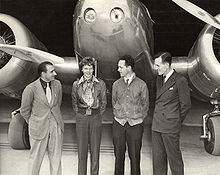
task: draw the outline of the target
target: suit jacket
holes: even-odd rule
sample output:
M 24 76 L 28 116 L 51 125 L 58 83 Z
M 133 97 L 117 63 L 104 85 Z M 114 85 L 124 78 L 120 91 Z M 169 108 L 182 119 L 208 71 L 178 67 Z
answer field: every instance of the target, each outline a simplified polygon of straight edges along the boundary
M 64 124 L 60 108 L 62 100 L 62 88 L 61 83 L 57 80 L 52 81 L 51 84 L 52 98 L 50 104 L 49 104 L 47 100 L 46 95 L 40 82 L 40 79 L 37 79 L 37 80 L 28 85 L 24 90 L 22 95 L 21 108 L 20 110 L 21 114 L 26 121 L 29 125 L 29 133 L 32 138 L 37 139 L 43 139 L 46 135 L 49 129 L 49 119 L 50 117 L 54 117 L 62 131 L 64 131 Z
M 159 132 L 166 133 L 176 133 L 180 132 L 181 126 L 182 121 L 183 121 L 191 106 L 190 93 L 187 80 L 182 76 L 174 71 L 174 72 L 169 78 L 166 83 L 165 82 L 162 86 L 162 77 L 160 76 L 157 77 L 157 83 L 156 81 L 157 90 L 156 101 L 154 113 L 153 117 L 152 130 Z

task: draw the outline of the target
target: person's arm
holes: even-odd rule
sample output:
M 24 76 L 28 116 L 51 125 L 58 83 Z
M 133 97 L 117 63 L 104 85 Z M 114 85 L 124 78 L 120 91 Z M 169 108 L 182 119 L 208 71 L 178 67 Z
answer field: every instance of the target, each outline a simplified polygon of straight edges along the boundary
M 21 115 L 25 120 L 28 124 L 29 123 L 29 119 L 31 115 L 32 108 L 33 98 L 34 100 L 34 95 L 33 91 L 30 86 L 27 86 L 24 90 L 22 94 L 22 97 L 20 111 Z
M 116 84 L 114 83 L 112 87 L 112 103 L 113 113 L 115 117 L 116 115 L 116 111 L 115 107 L 117 100 L 117 95 Z
M 106 91 L 106 86 L 104 82 L 105 81 L 100 81 L 101 85 L 101 92 L 100 96 L 101 100 L 100 98 L 101 104 L 100 102 L 101 106 L 100 105 L 100 110 L 101 116 L 105 111 L 107 102 Z
M 141 97 L 142 107 L 143 111 L 142 112 L 145 118 L 148 114 L 149 106 L 149 94 L 147 85 L 144 83 L 143 87 L 142 85 L 141 93 Z
M 78 102 L 77 93 L 77 89 L 76 85 L 77 87 L 76 82 L 74 82 L 72 86 L 72 91 L 71 95 L 72 99 L 72 103 L 73 111 L 76 113 L 78 111 L 77 100 Z
M 62 91 L 62 86 L 59 80 L 59 102 L 58 103 L 60 107 L 62 103 L 62 94 L 63 96 Z
M 180 101 L 180 118 L 182 122 L 185 118 L 191 107 L 190 91 L 189 89 L 187 80 L 183 77 L 182 77 L 179 82 L 178 85 L 179 103 Z

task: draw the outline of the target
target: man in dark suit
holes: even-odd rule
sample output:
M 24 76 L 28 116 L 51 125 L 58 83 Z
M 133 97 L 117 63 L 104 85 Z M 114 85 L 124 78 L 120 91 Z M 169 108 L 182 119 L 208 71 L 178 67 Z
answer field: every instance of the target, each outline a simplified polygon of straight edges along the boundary
M 62 100 L 62 89 L 60 81 L 55 80 L 56 73 L 52 63 L 48 62 L 43 62 L 38 66 L 38 71 L 40 78 L 28 85 L 24 90 L 22 97 L 21 107 L 20 112 L 23 117 L 29 125 L 29 130 L 31 150 L 30 151 L 29 162 L 28 175 L 39 175 L 41 165 L 46 151 L 48 152 L 49 159 L 50 165 L 50 175 L 61 175 L 61 160 L 63 137 L 64 125 L 60 109 L 61 104 Z
M 187 81 L 184 77 L 179 74 L 173 69 L 171 67 L 171 62 L 172 58 L 170 53 L 166 52 L 164 53 L 160 53 L 156 56 L 155 63 L 155 68 L 157 69 L 158 75 L 156 85 L 157 89 L 156 98 L 155 110 L 154 111 L 152 127 L 152 141 L 153 163 L 153 175 L 167 175 L 167 160 L 169 163 L 172 175 L 184 175 L 184 166 L 181 153 L 180 146 L 180 135 L 181 125 L 189 110 L 191 106 L 190 96 L 190 92 Z

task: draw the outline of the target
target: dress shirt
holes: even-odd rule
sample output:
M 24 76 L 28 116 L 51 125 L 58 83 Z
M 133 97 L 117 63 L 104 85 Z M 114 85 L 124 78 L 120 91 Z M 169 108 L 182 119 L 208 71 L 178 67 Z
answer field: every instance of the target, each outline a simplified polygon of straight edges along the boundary
M 129 78 L 125 78 L 124 76 L 125 83 L 128 85 L 130 85 L 130 84 L 134 78 L 135 74 L 134 72 Z
M 173 69 L 169 71 L 165 76 L 163 83 L 165 83 L 173 73 L 175 71 Z M 163 74 L 163 76 L 164 76 L 164 75 Z
M 46 95 L 46 92 L 47 82 L 46 82 L 40 78 L 40 82 L 42 86 L 45 93 Z M 49 82 L 49 86 L 51 89 L 51 82 Z

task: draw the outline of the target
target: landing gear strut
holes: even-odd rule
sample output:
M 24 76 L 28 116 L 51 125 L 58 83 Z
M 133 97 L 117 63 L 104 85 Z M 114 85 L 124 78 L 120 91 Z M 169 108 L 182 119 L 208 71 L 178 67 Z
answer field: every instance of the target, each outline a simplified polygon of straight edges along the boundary
M 219 104 L 218 102 L 215 106 L 214 110 L 210 113 L 203 116 L 203 135 L 199 138 L 204 139 L 204 144 L 205 150 L 209 153 L 213 155 L 220 155 L 220 115 Z

